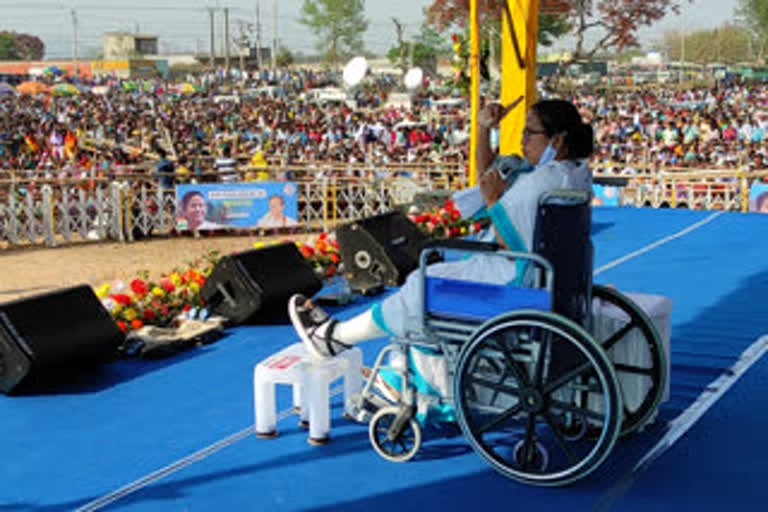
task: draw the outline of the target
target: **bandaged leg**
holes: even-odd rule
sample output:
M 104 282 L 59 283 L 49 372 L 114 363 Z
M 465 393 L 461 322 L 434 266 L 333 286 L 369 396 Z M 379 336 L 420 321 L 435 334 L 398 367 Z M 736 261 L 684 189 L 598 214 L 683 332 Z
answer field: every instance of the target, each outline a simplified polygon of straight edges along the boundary
M 365 312 L 354 317 L 346 321 L 341 321 L 334 326 L 332 334 L 333 338 L 345 344 L 351 345 L 359 342 L 382 337 L 387 336 L 388 333 L 379 327 L 376 323 L 371 308 Z

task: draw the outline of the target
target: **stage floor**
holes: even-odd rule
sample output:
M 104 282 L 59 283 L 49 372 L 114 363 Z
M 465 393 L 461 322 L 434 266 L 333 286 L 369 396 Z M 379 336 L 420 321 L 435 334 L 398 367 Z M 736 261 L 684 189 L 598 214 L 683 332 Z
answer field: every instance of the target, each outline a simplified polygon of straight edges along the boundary
M 0 398 L 0 436 L 3 452 L 0 468 L 0 511 L 117 510 L 465 510 L 478 507 L 576 511 L 719 510 L 736 506 L 740 511 L 765 509 L 764 471 L 768 464 L 768 410 L 764 396 L 768 381 L 768 358 L 762 357 L 768 344 L 768 293 L 768 216 L 671 210 L 596 209 L 593 216 L 593 237 L 596 248 L 595 282 L 614 285 L 621 290 L 665 295 L 673 299 L 671 399 L 662 406 L 659 421 L 641 433 L 619 442 L 606 463 L 596 472 L 566 489 L 541 489 L 518 484 L 495 473 L 473 452 L 454 428 L 429 429 L 417 459 L 403 465 L 383 461 L 369 445 L 367 427 L 341 419 L 340 395 L 335 396 L 332 414 L 332 442 L 322 447 L 310 446 L 291 409 L 289 388 L 281 386 L 278 396 L 280 438 L 262 441 L 253 435 L 252 370 L 256 362 L 297 340 L 290 325 L 233 328 L 216 343 L 162 361 L 120 361 L 55 394 Z M 364 344 L 365 361 L 370 364 L 385 339 Z M 349 318 L 370 305 L 362 300 L 339 314 Z

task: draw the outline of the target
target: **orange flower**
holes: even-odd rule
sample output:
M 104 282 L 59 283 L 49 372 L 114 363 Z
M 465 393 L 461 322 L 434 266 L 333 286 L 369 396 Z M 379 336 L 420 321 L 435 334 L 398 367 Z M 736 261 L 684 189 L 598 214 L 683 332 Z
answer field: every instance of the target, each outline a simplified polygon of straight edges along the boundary
M 141 320 L 137 319 L 136 319 L 131 322 L 131 328 L 135 330 L 140 329 L 144 324 Z
M 335 264 L 338 264 L 340 260 L 340 257 L 335 253 L 331 253 L 329 257 L 331 261 Z
M 121 320 L 116 322 L 118 327 L 121 331 L 126 332 L 127 330 L 127 324 L 123 321 Z

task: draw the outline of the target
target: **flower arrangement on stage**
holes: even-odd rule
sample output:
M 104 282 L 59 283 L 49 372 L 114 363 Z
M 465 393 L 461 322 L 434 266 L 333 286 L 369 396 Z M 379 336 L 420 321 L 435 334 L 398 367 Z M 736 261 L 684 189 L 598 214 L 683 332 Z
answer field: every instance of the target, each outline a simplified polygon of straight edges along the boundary
M 460 237 L 475 233 L 481 230 L 481 223 L 467 219 L 462 219 L 460 212 L 456 207 L 453 201 L 449 199 L 438 209 L 427 213 L 412 213 L 407 217 L 428 235 L 434 238 L 453 238 Z
M 300 252 L 312 267 L 317 275 L 321 279 L 325 279 L 333 277 L 338 274 L 340 261 L 339 246 L 338 242 L 327 233 L 321 233 L 313 243 L 304 243 L 287 239 L 277 243 L 295 243 Z M 252 246 L 257 249 L 266 246 L 261 241 Z
M 127 333 L 149 325 L 164 327 L 173 326 L 182 315 L 191 318 L 204 318 L 205 305 L 200 295 L 200 291 L 220 256 L 216 250 L 196 261 L 187 263 L 186 268 L 176 269 L 154 280 L 145 271 L 128 281 L 116 281 L 99 286 L 95 291 L 104 306 L 111 314 L 120 329 Z M 294 243 L 321 279 L 326 279 L 338 275 L 340 259 L 338 242 L 326 233 L 321 233 L 312 243 L 304 243 L 287 239 L 271 243 Z M 253 243 L 253 248 L 257 249 L 267 246 L 262 242 Z
M 204 304 L 200 296 L 200 291 L 218 258 L 218 252 L 211 252 L 201 260 L 189 263 L 186 269 L 176 269 L 156 280 L 151 280 L 146 272 L 142 272 L 136 277 L 128 282 L 118 280 L 112 283 L 104 284 L 96 289 L 96 294 L 101 300 L 105 308 L 111 313 L 119 328 L 125 332 L 139 329 L 145 325 L 172 326 L 180 315 L 204 308 Z

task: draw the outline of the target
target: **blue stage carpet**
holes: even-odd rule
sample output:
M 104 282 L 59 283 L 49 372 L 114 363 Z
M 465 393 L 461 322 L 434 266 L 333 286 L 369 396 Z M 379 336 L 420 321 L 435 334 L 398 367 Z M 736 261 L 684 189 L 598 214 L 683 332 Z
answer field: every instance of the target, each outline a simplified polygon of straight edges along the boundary
M 620 290 L 662 294 L 673 298 L 671 400 L 663 405 L 658 423 L 620 443 L 601 469 L 579 483 L 563 489 L 541 489 L 518 484 L 493 472 L 473 453 L 454 427 L 427 431 L 425 444 L 416 460 L 402 465 L 381 460 L 369 445 L 367 427 L 341 419 L 340 396 L 334 398 L 332 442 L 324 447 L 309 446 L 294 414 L 279 421 L 280 438 L 262 441 L 253 436 L 252 371 L 255 363 L 297 339 L 289 326 L 239 327 L 216 343 L 161 361 L 121 361 L 53 393 L 0 398 L 0 431 L 3 453 L 0 469 L 0 511 L 127 510 L 456 510 L 528 507 L 538 510 L 602 511 L 693 510 L 765 510 L 764 470 L 768 465 L 768 446 L 763 439 L 768 426 L 765 390 L 768 385 L 768 361 L 760 358 L 679 440 L 637 473 L 632 468 L 667 434 L 667 426 L 703 394 L 715 392 L 709 385 L 739 363 L 739 357 L 768 330 L 768 216 L 665 210 L 596 209 L 593 232 L 596 249 L 596 282 L 616 285 Z M 278 411 L 291 408 L 289 388 L 279 387 Z M 363 347 L 368 364 L 386 340 L 378 340 Z M 347 318 L 369 306 L 362 300 L 339 314 Z

